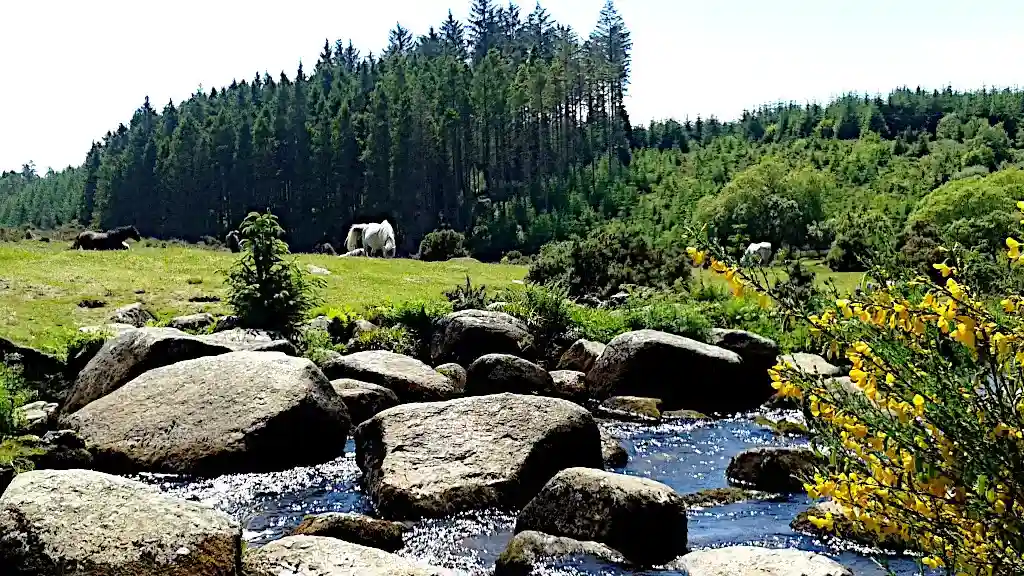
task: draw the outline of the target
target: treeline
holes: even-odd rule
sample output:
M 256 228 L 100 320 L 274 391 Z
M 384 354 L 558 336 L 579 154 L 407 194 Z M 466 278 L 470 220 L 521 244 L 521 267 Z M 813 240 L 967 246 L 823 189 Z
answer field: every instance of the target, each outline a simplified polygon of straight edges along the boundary
M 400 25 L 390 32 L 387 48 L 379 55 L 362 55 L 348 42 L 326 43 L 312 71 L 300 65 L 293 76 L 261 74 L 156 110 L 147 99 L 130 120 L 95 143 L 80 168 L 72 171 L 81 191 L 72 206 L 56 188 L 42 194 L 26 192 L 31 179 L 17 173 L 5 175 L 0 195 L 0 223 L 47 226 L 73 221 L 105 228 L 134 223 L 144 235 L 195 240 L 205 235 L 221 236 L 251 210 L 271 210 L 280 217 L 296 248 L 308 248 L 326 236 L 336 241 L 353 221 L 392 220 L 404 250 L 414 250 L 422 234 L 442 225 L 471 233 L 475 250 L 486 257 L 525 243 L 538 246 L 600 209 L 602 190 L 594 183 L 600 166 L 615 173 L 628 165 L 630 124 L 622 101 L 628 85 L 631 43 L 629 33 L 611 0 L 601 9 L 595 30 L 585 39 L 552 20 L 540 5 L 524 16 L 516 5 L 499 6 L 492 0 L 473 0 L 470 21 L 464 25 L 451 16 L 419 38 Z

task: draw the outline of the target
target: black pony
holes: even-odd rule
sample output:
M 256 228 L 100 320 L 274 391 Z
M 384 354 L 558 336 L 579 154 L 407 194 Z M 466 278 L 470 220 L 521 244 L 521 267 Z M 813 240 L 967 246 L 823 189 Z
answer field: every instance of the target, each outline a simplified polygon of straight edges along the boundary
M 71 246 L 72 249 L 95 250 L 124 250 L 128 249 L 126 242 L 127 239 L 132 239 L 139 242 L 142 238 L 137 230 L 134 226 L 122 226 L 105 232 L 85 231 L 80 233 Z

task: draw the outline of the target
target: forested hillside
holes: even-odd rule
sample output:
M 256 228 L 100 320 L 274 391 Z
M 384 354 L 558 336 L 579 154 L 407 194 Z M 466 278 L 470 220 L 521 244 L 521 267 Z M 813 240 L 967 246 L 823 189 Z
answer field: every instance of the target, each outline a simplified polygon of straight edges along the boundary
M 259 74 L 157 109 L 146 100 L 129 121 L 96 142 L 79 167 L 37 178 L 29 167 L 0 176 L 0 225 L 51 227 L 74 222 L 105 228 L 134 223 L 144 235 L 195 241 L 206 235 L 220 237 L 253 208 L 278 214 L 297 249 L 307 249 L 325 237 L 338 241 L 350 223 L 388 218 L 396 225 L 403 251 L 413 253 L 424 234 L 442 226 L 464 232 L 473 256 L 495 260 L 512 249 L 531 254 L 550 241 L 588 235 L 605 241 L 640 236 L 651 251 L 674 244 L 683 225 L 706 222 L 718 238 L 738 246 L 749 240 L 768 240 L 781 247 L 835 249 L 833 265 L 855 267 L 850 256 L 882 240 L 913 228 L 930 242 L 952 237 L 972 246 L 996 242 L 1017 224 L 1010 212 L 1024 179 L 1013 167 L 1024 163 L 1024 91 L 1007 89 L 963 92 L 901 88 L 879 97 L 848 95 L 826 105 L 777 104 L 748 111 L 731 123 L 711 117 L 632 126 L 623 102 L 629 85 L 631 39 L 611 0 L 598 15 L 595 30 L 585 38 L 551 20 L 540 4 L 530 14 L 486 0 L 473 0 L 470 21 L 462 24 L 450 16 L 418 38 L 398 25 L 381 54 L 360 55 L 349 42 L 325 42 L 319 61 L 290 75 Z

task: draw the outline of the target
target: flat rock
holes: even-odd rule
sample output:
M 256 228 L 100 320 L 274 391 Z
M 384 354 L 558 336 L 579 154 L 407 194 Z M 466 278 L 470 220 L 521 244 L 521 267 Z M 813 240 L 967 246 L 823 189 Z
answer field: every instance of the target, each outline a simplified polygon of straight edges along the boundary
M 518 394 L 549 394 L 554 387 L 553 379 L 547 371 L 530 361 L 508 354 L 487 354 L 478 358 L 468 367 L 465 389 L 465 395 L 482 395 L 506 392 Z
M 586 373 L 590 371 L 597 359 L 605 350 L 606 346 L 602 343 L 583 339 L 579 339 L 572 344 L 563 354 L 560 359 L 557 366 L 558 370 L 572 370 Z
M 217 321 L 211 313 L 200 313 L 175 317 L 169 321 L 168 326 L 177 329 L 184 331 L 197 331 L 206 329 L 214 324 Z
M 730 484 L 762 491 L 780 493 L 796 493 L 803 492 L 804 478 L 813 476 L 818 459 L 814 452 L 807 448 L 760 447 L 746 450 L 733 457 L 727 468 L 726 475 Z
M 721 548 L 695 551 L 683 556 L 666 568 L 682 571 L 690 576 L 853 576 L 853 573 L 833 560 L 822 555 L 795 549 L 771 549 L 749 546 L 731 546 Z
M 623 468 L 628 462 L 628 453 L 618 440 L 610 435 L 603 427 L 600 430 L 601 437 L 602 457 L 606 468 Z
M 171 497 L 148 485 L 123 478 L 85 470 L 37 470 L 17 475 L 0 498 L 0 564 L 15 574 L 49 575 L 68 574 L 155 576 L 235 576 L 241 547 L 241 527 L 231 517 L 208 506 Z
M 826 377 L 831 377 L 840 376 L 842 372 L 840 368 L 830 363 L 824 358 L 819 355 L 800 352 L 796 353 L 779 356 L 778 361 L 782 363 L 789 364 L 801 371 L 811 375 L 818 375 Z
M 392 390 L 378 385 L 351 379 L 338 379 L 331 381 L 331 385 L 345 403 L 352 423 L 356 425 L 372 417 L 379 412 L 399 404 L 398 398 Z
M 159 472 L 207 476 L 229 473 L 280 470 L 295 466 L 317 464 L 341 455 L 349 428 L 349 417 L 344 403 L 312 361 L 269 352 L 236 352 L 186 361 L 149 371 L 65 418 L 67 424 L 80 433 L 95 456 L 98 468 L 116 473 Z
M 731 413 L 748 408 L 752 400 L 739 394 L 746 386 L 742 381 L 742 360 L 735 352 L 672 334 L 651 330 L 640 330 L 622 334 L 613 339 L 587 375 L 587 385 L 593 397 L 600 399 L 616 396 L 638 396 L 662 399 L 665 408 L 672 410 L 682 408 L 696 410 L 707 413 Z
M 484 354 L 498 353 L 522 356 L 530 348 L 532 341 L 526 325 L 520 320 L 504 312 L 480 310 L 465 310 L 446 315 L 438 321 L 430 346 L 431 359 L 434 363 L 454 362 L 467 366 Z
M 242 559 L 242 573 L 246 576 L 452 576 L 451 571 L 418 563 L 385 551 L 333 538 L 303 535 L 295 535 L 271 542 L 259 548 L 249 549 Z
M 143 304 L 138 302 L 116 309 L 110 318 L 110 323 L 125 324 L 140 328 L 146 326 L 148 322 L 155 320 L 155 316 L 150 312 L 144 308 Z
M 588 468 L 568 468 L 556 474 L 520 512 L 517 518 L 516 531 L 534 530 L 553 535 L 603 543 L 620 552 L 630 561 L 643 565 L 657 565 L 667 563 L 687 551 L 687 524 L 686 507 L 682 496 L 666 485 L 649 479 L 619 474 Z
M 553 384 L 553 388 L 550 395 L 554 397 L 563 398 L 578 403 L 584 402 L 588 399 L 588 395 L 586 385 L 586 375 L 584 372 L 572 370 L 556 370 L 549 373 L 552 379 Z
M 588 411 L 565 400 L 534 396 L 499 394 L 464 398 L 442 402 L 401 405 L 382 412 L 359 426 L 355 431 L 357 463 L 364 474 L 364 483 L 381 516 L 391 519 L 444 516 L 465 510 L 488 508 L 517 508 L 523 505 L 559 470 L 573 466 L 602 467 L 599 429 Z
M 332 512 L 306 516 L 298 527 L 293 531 L 293 535 L 323 536 L 337 539 L 394 553 L 403 547 L 403 535 L 409 529 L 405 524 L 375 518 L 355 513 L 338 513 Z
M 399 399 L 404 402 L 416 402 L 446 400 L 458 396 L 461 392 L 451 380 L 424 363 L 412 357 L 383 350 L 374 350 L 354 353 L 331 359 L 323 363 L 322 369 L 329 379 L 350 378 L 383 386 L 395 392 Z
M 92 402 L 113 392 L 134 378 L 150 370 L 187 360 L 231 352 L 229 347 L 207 341 L 172 328 L 157 328 L 147 327 L 124 332 L 112 340 L 108 340 L 80 372 L 62 409 L 64 413 L 72 413 Z
M 279 351 L 293 356 L 294 346 L 280 335 L 262 330 L 239 328 L 226 329 L 209 334 L 204 334 L 196 337 L 206 342 L 227 348 L 230 351 Z
M 661 419 L 660 405 L 662 403 L 660 399 L 634 396 L 616 396 L 604 400 L 600 405 L 602 413 L 616 418 L 625 419 L 657 420 Z
M 564 537 L 553 536 L 535 531 L 529 530 L 518 533 L 514 536 L 496 562 L 494 576 L 528 576 L 533 573 L 536 565 L 544 561 L 557 562 L 587 556 L 594 557 L 607 562 L 626 564 L 626 559 L 620 553 L 601 543 L 589 541 L 581 541 Z
M 112 336 L 117 336 L 122 333 L 136 329 L 136 327 L 129 324 L 121 323 L 106 323 L 108 324 L 89 326 L 84 326 L 79 328 L 79 332 L 89 334 L 106 334 Z

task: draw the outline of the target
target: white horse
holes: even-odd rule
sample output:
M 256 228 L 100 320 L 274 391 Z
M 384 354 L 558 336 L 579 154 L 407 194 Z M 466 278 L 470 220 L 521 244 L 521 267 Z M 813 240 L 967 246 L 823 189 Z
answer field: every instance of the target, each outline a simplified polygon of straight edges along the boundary
M 772 245 L 768 242 L 761 242 L 759 243 L 751 243 L 745 250 L 744 258 L 747 262 L 759 265 L 766 265 L 770 262 L 772 255 Z
M 359 248 L 361 243 L 366 252 L 366 256 L 371 257 L 379 251 L 384 258 L 394 258 L 396 250 L 396 242 L 393 228 L 388 221 L 384 219 L 383 223 L 355 224 L 351 226 L 346 239 L 346 247 L 349 253 Z

